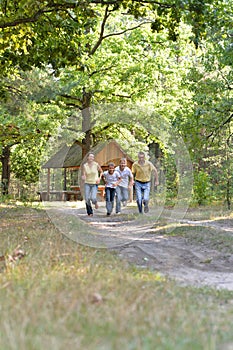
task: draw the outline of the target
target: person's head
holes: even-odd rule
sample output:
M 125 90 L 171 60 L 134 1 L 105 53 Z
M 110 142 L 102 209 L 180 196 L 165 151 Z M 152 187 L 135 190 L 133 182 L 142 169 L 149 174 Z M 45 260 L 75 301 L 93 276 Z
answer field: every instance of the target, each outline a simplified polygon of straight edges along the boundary
M 125 168 L 127 165 L 127 159 L 126 158 L 122 158 L 121 157 L 119 166 L 121 170 Z
M 93 153 L 91 153 L 91 152 L 87 154 L 87 161 L 93 161 L 95 157 Z
M 112 162 L 111 161 L 108 165 L 108 171 L 110 174 L 114 174 L 113 173 L 115 169 L 115 164 Z
M 138 157 L 139 161 L 144 161 L 145 159 L 145 153 L 143 151 L 139 151 L 141 152 L 138 152 Z

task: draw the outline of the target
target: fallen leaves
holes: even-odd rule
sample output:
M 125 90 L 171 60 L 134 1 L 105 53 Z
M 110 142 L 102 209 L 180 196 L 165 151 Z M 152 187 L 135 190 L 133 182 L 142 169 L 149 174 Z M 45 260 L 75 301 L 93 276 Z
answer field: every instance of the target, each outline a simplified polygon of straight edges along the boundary
M 100 293 L 96 292 L 95 292 L 91 294 L 90 297 L 90 302 L 94 304 L 98 304 L 102 302 L 103 302 L 103 298 Z
M 0 256 L 0 272 L 3 272 L 6 268 L 8 266 L 14 267 L 17 262 L 21 259 L 26 256 L 26 252 L 20 247 L 22 246 L 17 246 L 13 251 L 11 254 L 3 255 Z
M 8 257 L 9 262 L 14 262 L 25 257 L 26 254 L 24 250 L 20 248 L 22 247 L 18 246 L 19 247 L 15 248 L 13 252 L 11 253 L 13 254 L 9 254 Z

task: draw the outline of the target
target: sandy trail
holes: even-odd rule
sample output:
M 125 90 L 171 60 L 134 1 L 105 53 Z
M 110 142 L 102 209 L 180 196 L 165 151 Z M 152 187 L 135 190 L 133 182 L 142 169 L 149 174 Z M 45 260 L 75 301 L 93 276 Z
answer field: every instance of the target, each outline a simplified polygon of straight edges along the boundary
M 106 248 L 116 252 L 123 259 L 142 268 L 149 268 L 163 275 L 173 278 L 183 285 L 206 286 L 221 289 L 233 290 L 233 219 L 229 217 L 223 217 L 216 220 L 204 220 L 196 218 L 186 218 L 170 221 L 170 211 L 157 209 L 145 215 L 138 215 L 135 207 L 124 208 L 121 215 L 113 214 L 107 218 L 104 203 L 97 209 L 92 217 L 88 217 L 84 208 L 61 207 L 57 208 L 50 208 L 48 211 L 52 221 L 70 238 L 82 244 L 88 245 L 99 248 Z M 67 221 L 69 221 L 70 225 L 67 232 Z

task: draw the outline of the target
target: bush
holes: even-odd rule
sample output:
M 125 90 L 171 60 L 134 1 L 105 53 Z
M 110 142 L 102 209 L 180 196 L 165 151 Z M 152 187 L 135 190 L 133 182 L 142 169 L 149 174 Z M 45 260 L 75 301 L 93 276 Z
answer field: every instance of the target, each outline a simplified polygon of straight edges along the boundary
M 195 173 L 194 174 L 194 181 L 193 188 L 194 196 L 194 200 L 197 204 L 202 205 L 210 203 L 210 196 L 211 198 L 210 191 L 210 183 L 209 176 L 205 171 L 201 170 Z

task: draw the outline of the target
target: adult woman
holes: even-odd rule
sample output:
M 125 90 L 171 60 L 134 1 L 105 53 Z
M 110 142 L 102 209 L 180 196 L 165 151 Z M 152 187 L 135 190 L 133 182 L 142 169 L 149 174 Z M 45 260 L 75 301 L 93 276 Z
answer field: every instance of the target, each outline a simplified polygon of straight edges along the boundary
M 82 180 L 84 180 L 84 193 L 86 205 L 86 209 L 87 213 L 89 216 L 93 216 L 93 211 L 92 204 L 96 205 L 95 206 L 95 209 L 98 209 L 97 196 L 98 185 L 100 182 L 103 172 L 100 166 L 94 159 L 95 157 L 93 153 L 89 153 L 87 156 L 87 160 L 84 164 L 82 168 Z

